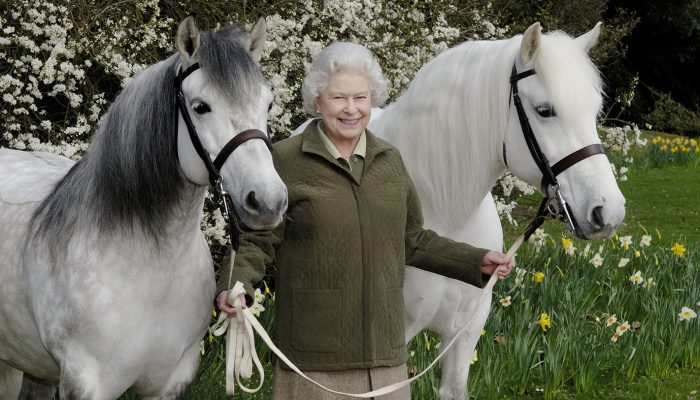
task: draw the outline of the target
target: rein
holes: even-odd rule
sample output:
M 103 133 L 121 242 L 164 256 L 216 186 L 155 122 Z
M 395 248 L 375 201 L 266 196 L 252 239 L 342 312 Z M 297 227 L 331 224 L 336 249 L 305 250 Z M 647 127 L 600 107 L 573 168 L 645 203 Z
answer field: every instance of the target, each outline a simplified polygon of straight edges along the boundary
M 541 189 L 544 197 L 537 214 L 524 233 L 526 241 L 534 231 L 543 223 L 547 216 L 560 217 L 568 224 L 565 229 L 570 235 L 576 231 L 576 222 L 567 203 L 560 192 L 559 184 L 556 177 L 567 169 L 586 158 L 599 154 L 605 154 L 601 144 L 591 144 L 571 153 L 552 166 L 542 151 L 532 129 L 522 103 L 518 90 L 517 81 L 536 74 L 535 70 L 531 69 L 518 73 L 514 62 L 510 78 L 512 99 L 517 112 L 522 132 L 531 155 L 542 174 Z M 507 165 L 505 140 L 503 146 L 503 162 Z M 550 188 L 555 197 L 550 197 Z
M 187 128 L 192 145 L 207 169 L 210 183 L 214 191 L 216 202 L 224 218 L 233 250 L 238 250 L 241 227 L 230 195 L 223 188 L 223 178 L 220 171 L 226 161 L 236 148 L 245 142 L 252 139 L 262 139 L 270 151 L 272 151 L 271 141 L 267 135 L 258 129 L 249 129 L 236 134 L 222 149 L 216 158 L 212 161 L 209 153 L 205 150 L 190 116 L 184 94 L 182 90 L 182 83 L 190 74 L 199 69 L 200 65 L 196 62 L 183 71 L 181 66 L 174 81 L 176 89 L 176 102 Z

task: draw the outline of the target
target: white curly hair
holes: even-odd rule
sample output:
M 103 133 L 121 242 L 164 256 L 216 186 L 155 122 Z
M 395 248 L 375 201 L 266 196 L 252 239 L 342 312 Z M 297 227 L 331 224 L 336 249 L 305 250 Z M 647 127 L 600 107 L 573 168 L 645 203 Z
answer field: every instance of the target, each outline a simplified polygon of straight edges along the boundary
M 320 93 L 328 84 L 332 76 L 339 71 L 353 71 L 365 75 L 369 81 L 371 102 L 373 107 L 381 107 L 388 97 L 388 82 L 385 78 L 378 62 L 367 48 L 359 44 L 344 42 L 337 42 L 328 46 L 314 57 L 309 70 L 302 84 L 302 94 L 304 110 L 312 116 L 318 116 L 315 103 Z

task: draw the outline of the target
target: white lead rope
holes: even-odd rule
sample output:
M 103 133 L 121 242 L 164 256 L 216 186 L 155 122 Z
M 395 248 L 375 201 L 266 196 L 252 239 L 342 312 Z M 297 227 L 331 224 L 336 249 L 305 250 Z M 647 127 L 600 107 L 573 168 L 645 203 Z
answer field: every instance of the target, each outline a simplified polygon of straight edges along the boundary
M 328 388 L 305 375 L 302 371 L 291 362 L 273 342 L 263 327 L 249 309 L 243 307 L 238 296 L 245 293 L 242 283 L 237 282 L 229 292 L 229 304 L 233 304 L 237 311 L 236 318 L 229 318 L 227 313 L 221 312 L 219 319 L 210 329 L 215 336 L 219 336 L 227 331 L 226 350 L 226 390 L 228 395 L 233 395 L 236 381 L 243 391 L 253 393 L 261 388 L 264 380 L 264 371 L 255 351 L 254 340 L 252 330 L 254 329 L 273 352 L 295 372 L 317 386 L 331 393 L 358 398 L 372 398 L 390 393 L 410 384 L 428 372 L 444 355 L 462 333 L 468 330 L 471 339 L 478 338 L 481 333 L 469 329 L 470 325 L 476 318 L 477 326 L 483 327 L 488 316 L 489 307 L 483 307 L 485 301 L 490 301 L 492 290 L 498 278 L 496 269 L 482 291 L 471 317 L 446 346 L 442 348 L 441 352 L 422 372 L 412 378 L 377 389 L 370 392 L 357 394 L 341 392 Z M 252 364 L 256 365 L 260 378 L 259 386 L 254 389 L 247 388 L 239 382 L 241 378 L 246 379 L 252 377 Z M 524 241 L 524 235 L 520 235 L 506 253 L 506 259 L 510 260 Z M 234 252 L 232 256 L 231 264 L 233 264 Z

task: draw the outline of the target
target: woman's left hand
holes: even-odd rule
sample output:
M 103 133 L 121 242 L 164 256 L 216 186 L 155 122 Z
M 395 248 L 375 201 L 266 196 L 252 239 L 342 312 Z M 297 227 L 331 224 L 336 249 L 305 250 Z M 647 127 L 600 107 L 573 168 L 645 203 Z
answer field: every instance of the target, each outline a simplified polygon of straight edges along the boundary
M 490 251 L 485 254 L 481 267 L 481 272 L 488 275 L 492 275 L 498 269 L 498 280 L 503 280 L 511 271 L 515 263 L 513 259 L 508 260 L 505 254 L 495 251 Z

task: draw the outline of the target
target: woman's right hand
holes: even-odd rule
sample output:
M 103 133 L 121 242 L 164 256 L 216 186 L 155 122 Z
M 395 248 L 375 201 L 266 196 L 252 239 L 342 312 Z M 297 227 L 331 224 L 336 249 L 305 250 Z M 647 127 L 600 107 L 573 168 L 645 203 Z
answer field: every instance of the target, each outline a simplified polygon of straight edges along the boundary
M 216 301 L 218 308 L 222 311 L 227 313 L 231 317 L 235 317 L 237 313 L 235 308 L 228 303 L 228 290 L 222 290 L 217 296 Z M 243 294 L 239 295 L 239 299 L 242 305 L 242 308 L 247 308 L 245 298 Z

